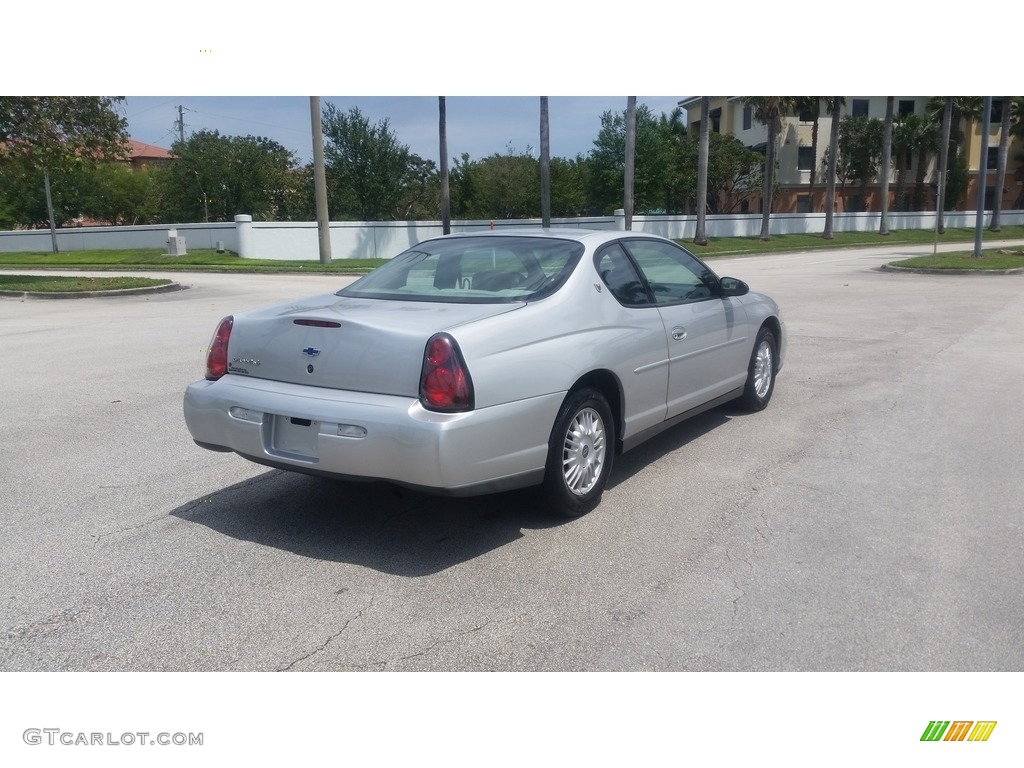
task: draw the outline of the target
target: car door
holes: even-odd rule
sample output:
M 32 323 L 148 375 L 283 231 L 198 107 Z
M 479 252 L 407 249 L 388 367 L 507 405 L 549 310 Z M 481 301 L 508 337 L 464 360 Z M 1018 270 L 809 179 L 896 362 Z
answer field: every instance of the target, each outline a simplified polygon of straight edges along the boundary
M 685 250 L 667 241 L 637 238 L 626 241 L 624 245 L 641 273 L 664 324 L 668 349 L 669 374 L 666 417 L 671 418 L 732 390 L 744 380 L 748 352 L 746 342 L 746 318 L 741 305 L 733 299 L 721 297 L 717 278 L 714 273 Z

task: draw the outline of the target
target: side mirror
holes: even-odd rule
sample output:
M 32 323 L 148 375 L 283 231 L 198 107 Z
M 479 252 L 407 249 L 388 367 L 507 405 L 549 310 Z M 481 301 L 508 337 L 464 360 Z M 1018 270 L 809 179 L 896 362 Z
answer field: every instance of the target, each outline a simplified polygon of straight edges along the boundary
M 749 286 L 743 281 L 736 278 L 728 277 L 722 277 L 719 282 L 722 297 L 735 296 L 743 296 L 750 292 Z

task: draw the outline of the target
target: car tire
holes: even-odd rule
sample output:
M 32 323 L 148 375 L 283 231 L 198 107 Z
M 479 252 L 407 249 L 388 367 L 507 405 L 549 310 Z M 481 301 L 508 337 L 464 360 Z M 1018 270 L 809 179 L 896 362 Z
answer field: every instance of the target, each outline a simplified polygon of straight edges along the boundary
M 546 500 L 551 511 L 561 516 L 578 517 L 592 510 L 598 504 L 611 471 L 615 449 L 615 426 L 611 409 L 605 397 L 596 390 L 588 388 L 570 393 L 559 412 L 550 437 L 544 484 Z
M 774 333 L 770 328 L 763 327 L 757 335 L 748 368 L 748 375 L 741 401 L 745 408 L 751 411 L 762 411 L 768 404 L 773 394 L 777 369 L 777 345 Z

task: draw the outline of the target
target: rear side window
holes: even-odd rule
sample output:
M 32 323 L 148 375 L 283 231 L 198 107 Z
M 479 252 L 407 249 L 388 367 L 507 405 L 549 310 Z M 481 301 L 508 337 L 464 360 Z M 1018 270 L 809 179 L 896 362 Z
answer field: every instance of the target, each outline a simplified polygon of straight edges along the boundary
M 597 257 L 596 266 L 602 280 L 616 299 L 622 304 L 628 306 L 643 306 L 652 304 L 647 289 L 629 258 L 619 244 L 613 244 L 602 251 Z
M 339 292 L 338 295 L 399 300 L 468 303 L 492 303 L 526 301 L 541 298 L 558 289 L 572 271 L 584 250 L 583 245 L 575 241 L 552 238 L 510 236 L 496 236 L 455 238 L 426 241 L 405 252 Z

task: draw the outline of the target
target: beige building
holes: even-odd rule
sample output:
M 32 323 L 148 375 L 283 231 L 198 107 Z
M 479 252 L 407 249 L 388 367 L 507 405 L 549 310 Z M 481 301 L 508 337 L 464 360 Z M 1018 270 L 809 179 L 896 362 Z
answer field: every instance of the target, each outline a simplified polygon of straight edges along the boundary
M 817 152 L 813 151 L 813 115 L 804 113 L 783 115 L 776 151 L 778 192 L 773 201 L 773 213 L 823 211 L 825 192 L 825 169 L 823 163 L 828 145 L 832 119 L 823 101 L 818 125 Z M 767 140 L 767 128 L 754 118 L 753 109 L 743 103 L 743 96 L 710 98 L 710 130 L 734 136 L 748 147 L 763 151 Z M 982 121 L 967 121 L 960 127 L 965 136 L 962 150 L 966 155 L 971 181 L 961 209 L 974 210 L 981 157 Z M 860 182 L 847 183 L 845 191 L 836 183 L 836 207 L 837 211 L 880 210 L 880 179 L 869 180 L 866 199 L 862 201 Z M 1022 207 L 1022 173 L 1015 159 L 1024 148 L 1020 138 L 1012 138 L 1002 201 L 1003 210 Z M 986 209 L 992 206 L 1000 131 L 1002 99 L 995 98 L 989 132 Z M 839 116 L 855 115 L 884 120 L 887 96 L 846 96 Z M 894 118 L 913 114 L 924 115 L 927 103 L 933 97 L 921 96 L 894 97 Z M 923 207 L 934 211 L 937 156 L 931 156 L 924 171 L 925 185 Z M 692 97 L 678 102 L 687 112 L 688 129 L 694 136 L 699 130 L 701 116 L 701 97 Z M 917 154 L 902 160 L 905 196 L 910 198 L 918 173 Z M 900 170 L 894 161 L 890 177 L 890 210 L 897 210 L 896 187 Z M 760 197 L 756 196 L 747 202 L 747 211 L 760 212 Z M 810 195 L 812 169 L 815 174 L 812 201 Z

